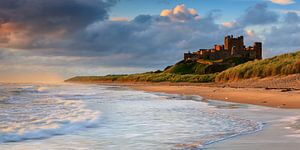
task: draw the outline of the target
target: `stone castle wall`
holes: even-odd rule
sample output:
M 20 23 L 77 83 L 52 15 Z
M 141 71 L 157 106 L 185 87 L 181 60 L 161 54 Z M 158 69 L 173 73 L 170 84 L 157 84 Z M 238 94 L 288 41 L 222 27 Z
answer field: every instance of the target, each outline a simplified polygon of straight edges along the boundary
M 232 57 L 241 57 L 251 59 L 262 59 L 262 43 L 256 41 L 253 45 L 246 48 L 244 44 L 244 40 L 243 36 L 242 36 L 235 38 L 232 36 L 226 36 L 224 40 L 224 45 L 215 45 L 213 49 L 200 49 L 199 51 L 191 53 L 185 53 L 184 55 L 184 59 L 186 60 L 190 60 L 195 61 L 199 59 L 211 59 L 213 60 L 224 59 Z

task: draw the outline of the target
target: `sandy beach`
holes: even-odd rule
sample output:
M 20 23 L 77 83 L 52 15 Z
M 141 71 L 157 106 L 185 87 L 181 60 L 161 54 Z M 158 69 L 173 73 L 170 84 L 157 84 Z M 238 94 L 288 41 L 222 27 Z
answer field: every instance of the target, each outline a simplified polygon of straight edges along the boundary
M 151 92 L 159 92 L 172 94 L 191 95 L 198 95 L 203 97 L 206 99 L 220 100 L 223 101 L 264 106 L 279 108 L 283 108 L 296 109 L 300 108 L 300 75 L 298 74 L 288 76 L 275 78 L 277 77 L 261 79 L 253 79 L 236 82 L 224 83 L 170 83 L 166 82 L 162 83 L 152 83 L 148 82 L 144 83 L 128 82 L 105 82 L 95 83 L 98 84 L 110 85 L 125 86 L 137 90 L 141 90 Z
M 152 83 L 148 82 L 144 83 L 128 82 L 101 82 L 95 84 L 105 85 L 109 85 L 126 87 L 130 89 L 149 92 L 185 95 L 197 95 L 202 97 L 209 102 L 209 100 L 213 100 L 247 104 L 247 111 L 243 111 L 232 109 L 232 115 L 237 116 L 246 116 L 253 120 L 264 123 L 264 127 L 263 130 L 249 135 L 243 135 L 208 145 L 204 148 L 210 149 L 239 150 L 258 149 L 256 150 L 271 149 L 278 150 L 285 149 L 296 150 L 299 146 L 299 130 L 298 126 L 299 122 L 300 94 L 300 83 L 299 85 L 300 74 L 276 78 L 254 79 L 246 80 L 237 82 L 219 83 L 171 83 L 167 82 L 159 83 Z
M 141 85 L 137 84 L 129 87 L 134 89 L 152 92 L 160 92 L 172 94 L 193 95 L 198 95 L 203 97 L 207 99 L 220 100 L 224 101 L 256 105 L 273 107 L 282 108 L 300 108 L 300 91 L 297 90 L 293 91 L 287 91 L 276 89 L 267 90 L 262 88 L 236 88 L 224 87 L 226 88 L 219 87 L 197 86 L 191 86 L 167 85 L 163 85 L 147 84 Z
M 300 107 L 300 74 L 293 74 L 295 75 L 283 76 L 279 76 L 271 77 L 260 79 L 255 78 L 244 80 L 237 81 L 233 82 L 217 83 L 181 83 L 161 82 L 157 83 L 151 82 L 122 82 L 110 81 L 88 82 L 79 81 L 79 82 L 73 81 L 70 83 L 110 85 L 121 86 L 125 86 L 137 90 L 152 92 L 159 92 L 171 94 L 192 95 L 196 95 L 201 96 L 206 99 L 219 100 L 223 101 L 239 103 L 248 104 L 278 108 L 299 109 Z
M 270 149 L 279 150 L 283 149 L 296 150 L 299 148 L 299 132 L 298 128 L 290 128 L 291 124 L 299 124 L 298 120 L 287 116 L 297 116 L 294 118 L 298 118 L 297 112 L 300 107 L 300 91 L 298 90 L 287 91 L 283 89 L 249 88 L 218 87 L 210 84 L 206 85 L 164 85 L 146 84 L 142 85 L 129 85 L 129 87 L 138 90 L 153 92 L 161 92 L 173 94 L 194 95 L 198 95 L 208 99 L 219 100 L 223 101 L 257 105 L 262 106 L 268 106 L 266 107 L 258 107 L 265 110 L 262 112 L 249 109 L 248 113 L 252 113 L 258 118 L 252 118 L 255 120 L 259 120 L 267 124 L 262 131 L 246 136 L 241 136 L 238 138 L 234 138 L 209 145 L 205 148 L 210 149 L 237 150 L 242 150 L 255 149 L 259 150 Z M 264 116 L 262 120 L 258 119 L 263 116 Z M 273 109 L 275 108 L 285 108 L 283 109 Z M 261 116 L 256 115 L 261 112 Z M 238 112 L 242 114 L 245 112 Z

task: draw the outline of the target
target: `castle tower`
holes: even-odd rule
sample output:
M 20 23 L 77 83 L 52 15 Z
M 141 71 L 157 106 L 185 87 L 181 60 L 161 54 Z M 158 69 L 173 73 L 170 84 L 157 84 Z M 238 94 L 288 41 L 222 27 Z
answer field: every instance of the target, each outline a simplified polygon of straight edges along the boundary
M 256 53 L 256 59 L 262 59 L 262 43 L 260 42 L 255 42 L 253 46 L 253 48 Z
M 227 50 L 231 50 L 232 49 L 232 45 L 231 38 L 230 36 L 226 36 L 224 40 L 224 49 Z
M 244 43 L 244 38 L 245 37 L 242 36 L 238 37 L 235 41 L 235 43 L 234 43 L 237 48 L 237 50 L 241 51 L 244 50 L 244 46 L 245 48 Z
M 240 51 L 244 50 L 244 37 L 242 36 L 235 38 L 231 35 L 232 36 L 226 36 L 224 40 L 224 49 L 227 50 L 233 50 L 231 49 L 235 46 L 236 51 Z

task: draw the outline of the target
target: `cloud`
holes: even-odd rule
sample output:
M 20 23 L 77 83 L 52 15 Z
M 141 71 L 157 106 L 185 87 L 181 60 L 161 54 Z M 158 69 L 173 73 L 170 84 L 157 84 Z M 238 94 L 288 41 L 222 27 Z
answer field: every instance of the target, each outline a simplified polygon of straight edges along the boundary
M 116 66 L 120 65 L 137 66 L 164 66 L 169 62 L 181 59 L 182 53 L 189 49 L 196 49 L 200 43 L 204 44 L 205 46 L 210 43 L 203 40 L 203 42 L 197 42 L 197 45 L 192 43 L 201 37 L 205 37 L 208 39 L 213 39 L 206 33 L 213 33 L 218 30 L 218 25 L 215 24 L 213 18 L 205 17 L 200 22 L 179 23 L 167 20 L 159 16 L 140 15 L 136 17 L 134 20 L 127 22 L 101 21 L 89 26 L 85 31 L 80 33 L 72 39 L 72 42 L 67 46 L 73 51 L 65 51 L 67 54 L 72 53 L 74 55 L 84 55 L 89 56 L 93 55 L 104 56 L 113 59 L 115 55 L 122 55 L 122 57 L 118 58 L 114 61 L 103 62 L 107 65 L 111 65 Z M 85 50 L 85 54 L 80 54 L 83 48 Z M 172 57 L 168 57 L 170 53 L 174 53 Z M 205 30 L 201 30 L 200 28 L 205 28 Z
M 264 52 L 266 56 L 272 56 L 299 50 L 300 44 L 298 40 L 300 36 L 300 23 L 299 25 L 300 20 L 300 16 L 298 15 L 294 12 L 287 12 L 282 18 L 280 22 L 279 23 L 275 25 L 270 27 L 270 29 L 263 32 L 261 36 L 265 37 L 264 45 L 265 49 Z
M 224 36 L 229 34 L 240 35 L 245 35 L 247 43 L 264 40 L 265 56 L 270 56 L 282 52 L 280 49 L 292 49 L 297 47 L 299 42 L 292 39 L 299 39 L 300 35 L 299 31 L 299 23 L 290 23 L 300 18 L 294 13 L 289 13 L 282 19 L 274 12 L 268 9 L 267 4 L 263 3 L 258 4 L 247 9 L 243 15 L 232 22 L 217 23 L 221 12 L 216 10 L 200 16 L 195 9 L 188 8 L 184 5 L 179 5 L 171 9 L 165 9 L 160 14 L 154 15 L 139 15 L 131 20 L 127 20 L 120 18 L 113 18 L 109 20 L 109 10 L 115 3 L 115 1 L 99 0 L 92 0 L 88 1 L 80 0 L 52 1 L 46 1 L 43 3 L 38 0 L 5 0 L 0 2 L 0 36 L 0 47 L 5 48 L 0 50 L 0 72 L 13 72 L 13 70 L 38 70 L 42 72 L 57 72 L 66 76 L 81 75 L 98 75 L 118 73 L 125 73 L 142 72 L 147 70 L 162 69 L 166 66 L 173 64 L 177 61 L 181 60 L 184 52 L 196 50 L 200 48 L 210 48 L 215 44 L 222 44 Z M 270 28 L 276 22 L 276 26 L 267 31 L 257 31 L 253 25 L 266 25 Z M 59 6 L 63 7 L 63 11 L 56 11 Z M 281 22 L 277 20 L 283 20 L 286 22 Z M 42 8 L 37 10 L 33 8 Z M 292 46 L 285 46 L 288 44 Z
M 127 18 L 111 18 L 112 21 L 129 21 L 129 19 Z
M 288 12 L 285 17 L 284 20 L 285 22 L 290 23 L 299 23 L 300 21 L 300 16 L 298 16 L 298 14 L 294 12 Z
M 278 21 L 279 17 L 279 15 L 273 11 L 269 10 L 268 9 L 268 5 L 265 3 L 259 3 L 254 6 L 247 9 L 244 14 L 240 17 L 238 21 L 239 23 L 240 24 L 244 26 L 249 25 L 263 25 L 272 23 L 276 23 Z
M 172 9 L 164 9 L 160 14 L 160 16 L 165 17 L 167 17 L 174 21 L 185 22 L 185 21 L 194 20 L 199 20 L 200 18 L 200 17 L 195 9 L 191 8 L 186 8 L 184 4 L 180 4 L 182 5 L 178 5 Z
M 255 36 L 255 34 L 253 30 L 246 30 L 246 34 L 251 37 Z
M 269 0 L 272 2 L 277 4 L 284 5 L 294 4 L 296 2 L 293 0 Z
M 224 22 L 221 24 L 225 27 L 230 28 L 236 25 L 236 23 L 234 22 Z
M 67 0 L 61 1 L 53 0 L 49 1 L 31 0 L 1 0 L 0 5 L 1 12 L 0 13 L 0 17 L 3 23 L 12 23 L 37 27 L 40 27 L 37 29 L 47 29 L 49 30 L 63 27 L 71 29 L 70 30 L 79 28 L 87 25 L 97 20 L 103 20 L 108 18 L 108 10 L 115 2 L 115 0 L 91 0 L 87 1 L 81 0 Z
M 55 40 L 43 39 L 39 39 L 38 45 L 34 49 L 26 47 L 23 49 L 38 57 L 48 56 L 53 57 L 62 56 L 66 58 L 77 57 L 86 58 L 85 63 L 88 66 L 117 67 L 115 66 L 132 67 L 157 68 L 163 68 L 163 67 L 181 59 L 183 53 L 194 48 L 196 50 L 201 45 L 204 47 L 211 47 L 214 43 L 215 38 L 219 33 L 219 25 L 215 23 L 214 13 L 210 13 L 199 20 L 193 20 L 182 22 L 174 21 L 162 16 L 140 15 L 129 21 L 122 21 L 100 20 L 93 23 L 75 32 L 66 34 L 63 36 L 58 36 Z M 55 60 L 56 63 L 61 62 L 57 65 L 49 62 L 49 66 L 56 66 L 63 65 L 68 60 L 68 64 L 73 62 L 67 59 L 63 60 Z M 73 63 L 77 65 L 83 63 L 81 60 Z M 44 62 L 52 61 L 48 59 Z M 173 55 L 170 57 L 170 52 Z M 37 41 L 32 43 L 37 43 Z
M 297 13 L 295 14 L 300 15 L 300 10 L 293 10 L 290 9 L 286 10 L 278 10 L 281 12 L 286 14 L 287 13 L 291 12 L 292 13 Z
M 41 1 L 39 0 L 0 0 L 0 35 L 2 38 L 0 41 L 2 46 L 20 48 L 28 47 L 29 48 L 39 47 L 40 43 L 49 43 L 58 38 L 86 27 L 96 21 L 108 19 L 108 14 L 109 8 L 115 4 L 116 0 L 91 0 L 87 1 L 81 0 L 62 0 L 64 1 L 54 0 Z

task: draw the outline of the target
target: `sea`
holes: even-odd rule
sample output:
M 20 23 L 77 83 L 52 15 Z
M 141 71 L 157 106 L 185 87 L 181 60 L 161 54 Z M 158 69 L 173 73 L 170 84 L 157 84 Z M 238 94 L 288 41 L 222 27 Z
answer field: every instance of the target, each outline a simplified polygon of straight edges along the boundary
M 268 120 L 279 119 L 272 114 L 273 109 L 255 106 L 223 102 L 205 99 L 199 96 L 174 95 L 170 94 L 145 92 L 133 90 L 125 87 L 81 84 L 6 84 L 2 83 L 0 86 L 0 150 L 25 150 L 30 149 L 39 150 L 120 150 L 122 149 L 135 150 L 144 149 L 142 150 L 191 149 L 204 149 L 208 145 L 225 140 L 238 138 L 242 136 L 250 136 L 262 131 L 268 124 L 264 116 L 258 114 L 265 111 L 269 111 Z

